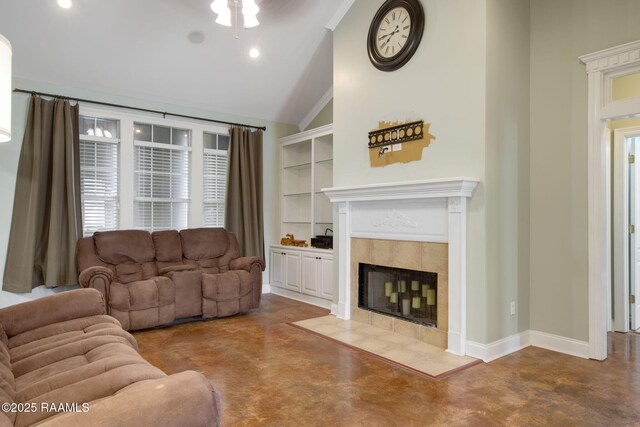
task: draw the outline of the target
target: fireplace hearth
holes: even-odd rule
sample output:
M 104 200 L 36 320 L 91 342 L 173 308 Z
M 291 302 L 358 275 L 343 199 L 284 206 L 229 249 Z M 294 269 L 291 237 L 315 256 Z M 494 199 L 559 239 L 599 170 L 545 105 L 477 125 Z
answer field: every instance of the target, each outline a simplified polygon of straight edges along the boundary
M 338 219 L 338 300 L 333 312 L 343 319 L 353 319 L 419 339 L 446 349 L 453 354 L 464 355 L 466 350 L 467 211 L 467 203 L 479 181 L 475 178 L 456 177 L 414 181 L 379 183 L 321 189 L 337 207 Z M 359 262 L 437 273 L 437 319 L 436 327 L 422 325 L 403 317 L 394 317 L 358 307 Z M 395 313 L 402 313 L 402 306 L 395 308 Z
M 428 326 L 437 326 L 437 273 L 382 266 L 363 263 L 358 264 L 358 307 L 367 310 L 395 317 L 404 320 Z

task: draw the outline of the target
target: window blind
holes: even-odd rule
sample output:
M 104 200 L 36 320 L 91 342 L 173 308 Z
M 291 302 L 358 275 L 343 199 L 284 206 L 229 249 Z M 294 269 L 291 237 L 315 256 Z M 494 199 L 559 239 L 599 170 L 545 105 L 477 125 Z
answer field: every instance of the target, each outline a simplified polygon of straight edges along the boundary
M 203 198 L 204 212 L 203 221 L 203 225 L 209 227 L 224 227 L 225 196 L 226 192 L 227 168 L 228 160 L 227 151 L 204 149 Z
M 159 142 L 150 142 L 134 140 L 134 227 L 151 231 L 167 229 L 180 229 L 187 228 L 189 224 L 190 192 L 190 150 L 188 146 L 171 144 L 170 140 Z M 152 130 L 150 139 L 154 140 L 155 126 L 151 126 Z M 162 138 L 172 134 L 165 132 L 163 127 Z M 184 137 L 184 131 L 180 134 Z
M 83 234 L 87 236 L 92 235 L 95 231 L 114 230 L 119 228 L 119 144 L 117 138 L 103 138 L 87 135 L 88 132 L 81 135 L 80 144 L 80 174 L 83 227 Z M 95 119 L 85 117 L 82 121 L 95 123 Z M 118 128 L 116 123 L 113 128 Z

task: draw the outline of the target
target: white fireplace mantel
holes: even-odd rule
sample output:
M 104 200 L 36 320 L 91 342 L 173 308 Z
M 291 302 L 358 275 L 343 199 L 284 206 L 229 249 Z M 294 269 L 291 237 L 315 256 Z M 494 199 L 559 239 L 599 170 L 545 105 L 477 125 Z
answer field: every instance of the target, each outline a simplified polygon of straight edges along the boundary
M 466 329 L 466 244 L 467 236 L 466 225 L 467 199 L 471 196 L 479 181 L 468 177 L 450 178 L 363 185 L 322 189 L 332 203 L 338 204 L 338 302 L 336 315 L 343 319 L 349 319 L 351 302 L 350 287 L 351 238 L 359 237 L 377 239 L 448 243 L 449 258 L 449 307 L 448 352 L 460 355 L 465 355 Z

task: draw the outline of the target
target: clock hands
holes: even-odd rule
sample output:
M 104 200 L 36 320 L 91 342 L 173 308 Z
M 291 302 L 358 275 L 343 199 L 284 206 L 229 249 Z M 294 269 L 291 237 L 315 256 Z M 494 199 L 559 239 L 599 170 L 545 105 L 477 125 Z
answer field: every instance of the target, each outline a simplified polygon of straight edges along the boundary
M 379 38 L 379 40 L 383 40 L 384 38 L 388 38 L 387 39 L 381 46 L 381 48 L 385 48 L 383 47 L 390 42 L 392 36 L 397 33 L 399 32 L 399 25 L 396 25 L 396 26 L 395 30 L 390 33 Z

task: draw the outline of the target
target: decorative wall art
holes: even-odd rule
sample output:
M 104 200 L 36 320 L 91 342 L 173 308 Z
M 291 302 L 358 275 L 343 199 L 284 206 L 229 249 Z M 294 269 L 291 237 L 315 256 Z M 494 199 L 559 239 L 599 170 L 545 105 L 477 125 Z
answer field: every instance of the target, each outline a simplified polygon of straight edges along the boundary
M 422 120 L 417 121 L 410 121 L 402 123 L 398 122 L 390 122 L 380 121 L 377 129 L 368 133 L 368 144 L 371 167 L 381 167 L 395 163 L 406 163 L 421 160 L 423 148 L 427 148 L 435 137 L 429 133 L 430 124 L 425 124 Z

